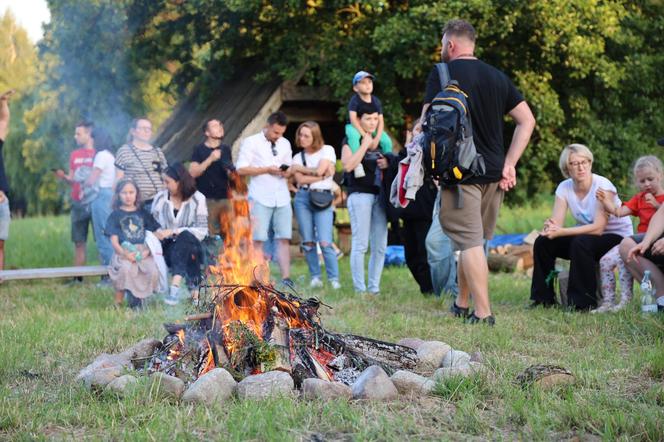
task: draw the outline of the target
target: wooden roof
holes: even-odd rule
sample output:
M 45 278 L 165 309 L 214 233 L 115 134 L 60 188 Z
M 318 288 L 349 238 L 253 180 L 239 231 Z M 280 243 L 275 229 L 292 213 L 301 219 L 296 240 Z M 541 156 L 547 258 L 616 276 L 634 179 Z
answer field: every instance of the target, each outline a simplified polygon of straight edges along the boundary
M 194 147 L 204 141 L 202 126 L 204 122 L 211 118 L 216 118 L 223 122 L 225 131 L 224 143 L 233 146 L 235 151 L 241 138 L 255 133 L 262 128 L 268 115 L 272 112 L 281 109 L 285 111 L 290 121 L 294 123 L 307 120 L 339 122 L 336 113 L 338 103 L 331 100 L 329 90 L 324 87 L 301 86 L 291 81 L 284 82 L 277 77 L 261 83 L 254 80 L 255 70 L 244 70 L 245 74 L 231 80 L 221 81 L 216 89 L 210 93 L 206 102 L 201 104 L 200 92 L 196 90 L 183 99 L 176 107 L 171 115 L 161 126 L 155 140 L 155 144 L 163 149 L 169 163 L 180 161 L 185 162 L 190 160 Z
M 163 149 L 169 163 L 180 161 L 189 161 L 194 147 L 204 140 L 202 126 L 204 122 L 211 118 L 216 118 L 223 122 L 225 130 L 224 144 L 232 144 L 261 109 L 269 98 L 280 86 L 281 80 L 273 79 L 263 83 L 256 82 L 253 78 L 254 71 L 232 80 L 221 81 L 216 89 L 210 95 L 210 99 L 203 105 L 199 104 L 200 93 L 195 91 L 181 101 L 176 107 L 171 115 L 161 126 L 154 143 Z

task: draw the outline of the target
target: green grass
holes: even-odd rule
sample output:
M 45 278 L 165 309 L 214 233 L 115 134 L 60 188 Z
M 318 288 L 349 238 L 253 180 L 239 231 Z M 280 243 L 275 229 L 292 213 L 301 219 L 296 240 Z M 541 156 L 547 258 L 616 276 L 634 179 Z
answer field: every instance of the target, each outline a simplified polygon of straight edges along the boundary
M 447 314 L 448 301 L 421 297 L 406 268 L 388 268 L 385 272 L 379 299 L 356 297 L 348 287 L 338 293 L 312 292 L 334 308 L 321 310 L 323 325 L 330 330 L 359 334 L 390 341 L 406 337 L 443 340 L 461 351 L 481 351 L 492 373 L 484 379 L 450 379 L 438 385 L 434 397 L 404 398 L 388 403 L 354 402 L 310 402 L 282 399 L 260 402 L 233 401 L 211 409 L 172 404 L 151 399 L 145 388 L 124 399 L 88 392 L 74 381 L 77 372 L 100 353 L 119 351 L 146 337 L 162 338 L 165 334 L 161 324 L 183 317 L 183 310 L 171 311 L 154 302 L 145 312 L 114 311 L 111 292 L 95 288 L 94 279 L 72 289 L 59 281 L 3 283 L 0 291 L 0 440 L 66 439 L 199 440 L 440 440 L 489 439 L 546 440 L 593 436 L 606 440 L 664 440 L 664 322 L 661 317 L 643 318 L 636 302 L 619 314 L 599 316 L 550 310 L 525 311 L 530 280 L 523 275 L 491 275 L 490 286 L 497 327 L 467 326 Z M 68 265 L 72 258 L 66 217 L 15 220 L 7 246 L 9 265 L 24 266 Z M 548 392 L 521 388 L 513 382 L 520 371 L 534 363 L 560 364 L 575 373 L 577 385 Z M 347 257 L 341 264 L 343 287 L 351 286 Z M 305 273 L 304 264 L 295 264 L 295 278 Z M 30 240 L 38 235 L 44 239 L 40 245 Z

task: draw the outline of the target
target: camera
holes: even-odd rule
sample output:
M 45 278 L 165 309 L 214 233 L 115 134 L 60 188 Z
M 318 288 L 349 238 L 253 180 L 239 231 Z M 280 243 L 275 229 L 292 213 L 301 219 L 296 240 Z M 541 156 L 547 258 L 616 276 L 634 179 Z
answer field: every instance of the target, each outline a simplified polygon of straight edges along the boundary
M 286 164 L 283 164 L 279 166 L 280 170 L 285 171 L 290 167 Z

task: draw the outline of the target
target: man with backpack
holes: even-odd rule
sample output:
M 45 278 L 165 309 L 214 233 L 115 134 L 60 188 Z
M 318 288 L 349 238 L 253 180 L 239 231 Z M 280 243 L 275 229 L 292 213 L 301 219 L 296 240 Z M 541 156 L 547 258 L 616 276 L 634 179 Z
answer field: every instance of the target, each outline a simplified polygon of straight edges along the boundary
M 474 55 L 476 32 L 471 24 L 463 20 L 450 20 L 443 29 L 441 57 L 446 66 L 435 67 L 429 75 L 421 117 L 425 132 L 433 133 L 431 125 L 436 119 L 427 120 L 435 111 L 437 95 L 448 87 L 441 84 L 441 75 L 449 74 L 451 90 L 448 109 L 455 105 L 470 117 L 468 124 L 463 126 L 458 145 L 474 144 L 472 166 L 462 167 L 463 160 L 449 163 L 449 158 L 445 159 L 450 170 L 441 179 L 441 200 L 440 223 L 460 253 L 458 269 L 459 295 L 452 307 L 453 313 L 467 318 L 470 323 L 482 322 L 492 325 L 496 322 L 490 308 L 488 288 L 488 268 L 483 246 L 484 240 L 492 237 L 504 193 L 516 185 L 516 165 L 527 145 L 535 125 L 535 120 L 527 103 L 508 77 L 501 71 L 477 59 Z M 441 153 L 432 135 L 424 147 L 423 165 L 431 173 L 436 167 L 435 160 Z M 516 126 L 508 151 L 503 146 L 503 117 L 506 113 L 514 120 Z M 474 311 L 469 313 L 469 294 L 473 295 Z M 460 93 L 466 100 L 453 98 Z

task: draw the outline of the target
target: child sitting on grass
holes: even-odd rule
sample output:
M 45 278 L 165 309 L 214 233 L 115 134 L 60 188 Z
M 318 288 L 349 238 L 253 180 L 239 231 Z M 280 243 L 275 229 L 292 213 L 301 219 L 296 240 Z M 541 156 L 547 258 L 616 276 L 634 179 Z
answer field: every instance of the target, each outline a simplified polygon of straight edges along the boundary
M 373 142 L 369 149 L 374 149 L 380 145 L 382 153 L 391 153 L 392 149 L 392 142 L 390 138 L 384 130 L 384 123 L 382 105 L 378 97 L 372 95 L 373 89 L 373 75 L 365 71 L 359 71 L 354 75 L 352 83 L 355 93 L 351 98 L 348 105 L 349 117 L 350 124 L 346 124 L 345 131 L 347 141 L 352 153 L 354 153 L 360 148 L 361 140 L 365 133 L 360 124 L 358 116 L 358 107 L 363 103 L 372 104 L 378 111 L 379 118 L 377 130 L 372 134 Z
M 664 201 L 664 189 L 662 185 L 663 168 L 661 160 L 654 156 L 645 156 L 637 159 L 633 171 L 636 186 L 640 191 L 620 207 L 615 206 L 610 195 L 601 189 L 597 190 L 597 198 L 603 205 L 608 214 L 618 217 L 633 215 L 639 218 L 637 233 L 641 236 L 646 232 L 651 218 Z M 619 244 L 603 256 L 600 260 L 600 273 L 603 301 L 599 307 L 590 313 L 614 312 L 623 309 L 632 298 L 633 278 L 619 254 Z M 614 271 L 617 266 L 621 288 L 621 297 L 619 302 L 615 305 L 616 289 L 616 283 Z
M 109 268 L 109 276 L 115 289 L 115 307 L 121 307 L 125 293 L 130 307 L 134 308 L 141 307 L 144 300 L 157 290 L 159 279 L 159 272 L 149 249 L 145 244 L 146 231 L 156 232 L 160 227 L 151 214 L 139 206 L 140 196 L 137 186 L 132 180 L 124 179 L 117 184 L 112 206 L 113 210 L 107 221 L 105 232 L 110 238 L 114 251 Z

